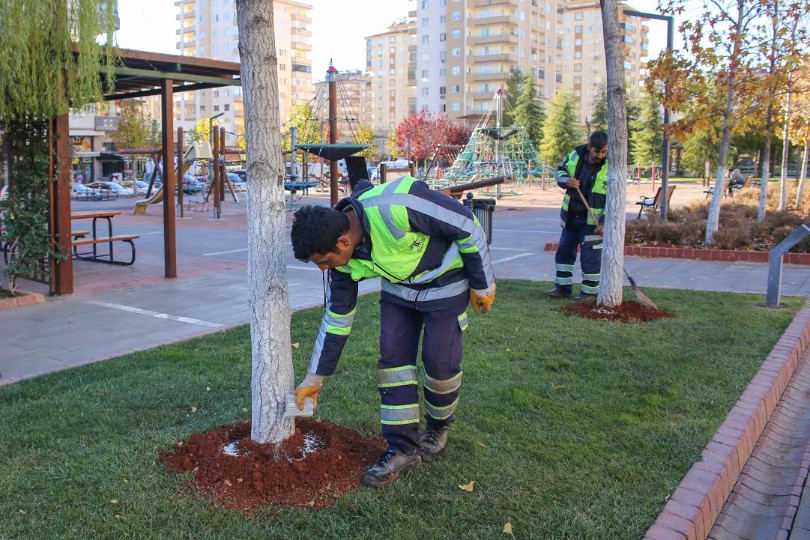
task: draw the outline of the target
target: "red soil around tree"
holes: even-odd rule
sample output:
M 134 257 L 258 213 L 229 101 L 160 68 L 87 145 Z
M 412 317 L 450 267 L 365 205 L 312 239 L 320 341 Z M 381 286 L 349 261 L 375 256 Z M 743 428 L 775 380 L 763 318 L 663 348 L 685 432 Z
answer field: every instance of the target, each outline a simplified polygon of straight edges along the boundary
M 673 317 L 673 315 L 660 309 L 649 307 L 632 300 L 622 302 L 617 308 L 610 308 L 603 306 L 598 306 L 595 302 L 591 301 L 580 302 L 563 305 L 559 309 L 564 313 L 594 319 L 624 322 L 636 321 L 647 322 L 665 318 Z
M 360 486 L 360 475 L 386 448 L 382 438 L 365 436 L 356 431 L 317 419 L 297 418 L 295 434 L 280 445 L 260 444 L 250 439 L 250 421 L 221 426 L 207 432 L 191 434 L 187 441 L 177 442 L 173 448 L 161 451 L 157 457 L 173 472 L 192 472 L 189 485 L 224 508 L 250 511 L 262 506 L 271 505 L 324 508 L 333 505 L 342 494 Z

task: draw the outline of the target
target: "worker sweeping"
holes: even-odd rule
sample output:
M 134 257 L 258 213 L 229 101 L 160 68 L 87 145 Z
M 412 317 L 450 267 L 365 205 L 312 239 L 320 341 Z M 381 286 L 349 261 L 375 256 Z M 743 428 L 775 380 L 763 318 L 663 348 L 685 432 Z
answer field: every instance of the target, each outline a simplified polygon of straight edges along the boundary
M 381 407 L 380 412 L 381 432 L 389 447 L 361 477 L 363 484 L 374 487 L 386 486 L 399 476 L 442 454 L 446 445 L 449 427 L 454 420 L 462 381 L 462 340 L 468 324 L 466 309 L 468 302 L 476 313 L 486 313 L 493 304 L 496 287 L 485 232 L 469 210 L 454 199 L 429 188 L 427 184 L 408 176 L 397 181 L 374 186 L 362 179 L 347 198 L 340 201 L 334 209 L 320 206 L 304 206 L 295 213 L 291 236 L 295 258 L 310 262 L 327 271 L 326 309 L 314 346 L 306 377 L 294 391 L 299 410 L 310 397 L 315 404 L 325 376 L 332 375 L 352 328 L 360 280 L 381 276 L 380 319 L 381 332 L 377 376 Z M 422 339 L 422 361 L 425 374 L 424 390 L 425 426 L 420 434 L 420 412 L 416 364 L 420 335 Z
M 607 195 L 607 134 L 603 131 L 595 131 L 590 135 L 588 144 L 576 147 L 560 164 L 555 174 L 558 185 L 566 190 L 561 209 L 561 224 L 563 228 L 555 258 L 555 286 L 545 293 L 551 297 L 567 297 L 571 295 L 573 286 L 573 269 L 579 247 L 582 280 L 576 300 L 595 300 L 600 286 L 602 235 Z M 588 205 L 593 212 L 589 213 Z

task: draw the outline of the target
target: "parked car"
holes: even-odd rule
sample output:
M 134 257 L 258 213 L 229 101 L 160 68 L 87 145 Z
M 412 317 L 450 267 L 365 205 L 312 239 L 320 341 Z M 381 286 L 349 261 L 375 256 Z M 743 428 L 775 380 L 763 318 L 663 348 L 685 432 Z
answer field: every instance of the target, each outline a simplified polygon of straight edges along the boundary
M 206 183 L 193 176 L 189 173 L 186 173 L 183 178 L 183 192 L 186 194 L 193 194 L 198 193 L 204 190 L 206 186 Z M 175 186 L 175 193 L 177 189 Z
M 105 190 L 115 192 L 119 196 L 126 196 L 130 197 L 134 196 L 135 192 L 131 188 L 126 188 L 122 186 L 116 182 L 108 181 L 102 182 L 93 182 L 87 186 L 99 190 L 103 193 Z
M 240 178 L 242 182 L 246 182 L 247 180 L 246 176 L 247 174 L 245 169 L 236 169 L 228 171 L 229 175 L 231 174 L 235 174 L 236 175 Z
M 228 172 L 227 175 L 228 180 L 230 181 L 234 191 L 246 191 L 246 183 L 244 179 L 235 173 L 231 172 Z
M 133 184 L 133 188 L 135 192 L 135 195 L 144 195 L 147 193 L 149 186 L 148 182 L 141 181 L 136 179 Z M 153 194 L 157 187 L 158 186 L 153 186 Z
M 76 200 L 102 200 L 102 195 L 99 191 L 88 186 L 83 184 L 77 183 L 72 183 L 72 191 L 73 195 Z
M 118 199 L 120 195 L 118 191 L 115 190 L 108 186 L 106 182 L 94 182 L 86 185 L 86 186 L 93 189 L 98 192 L 99 196 L 99 200 L 114 200 Z

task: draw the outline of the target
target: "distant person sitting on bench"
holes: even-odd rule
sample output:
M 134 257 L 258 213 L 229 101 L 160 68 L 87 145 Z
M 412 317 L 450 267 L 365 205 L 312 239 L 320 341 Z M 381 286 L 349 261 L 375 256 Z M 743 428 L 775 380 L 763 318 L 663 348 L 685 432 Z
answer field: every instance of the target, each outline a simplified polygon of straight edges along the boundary
M 742 187 L 745 181 L 745 176 L 741 172 L 739 168 L 735 168 L 729 175 L 729 183 L 728 185 L 729 195 L 733 195 L 733 190 Z

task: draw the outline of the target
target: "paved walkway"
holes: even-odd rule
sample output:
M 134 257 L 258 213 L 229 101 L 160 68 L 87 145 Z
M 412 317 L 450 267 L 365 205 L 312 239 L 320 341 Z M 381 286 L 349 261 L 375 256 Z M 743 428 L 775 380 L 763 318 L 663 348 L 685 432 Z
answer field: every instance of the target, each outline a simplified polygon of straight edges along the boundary
M 231 203 L 225 209 L 226 219 L 214 221 L 207 215 L 192 215 L 178 220 L 178 279 L 162 279 L 162 218 L 158 207 L 150 207 L 146 216 L 129 216 L 132 200 L 115 202 L 124 213 L 115 219 L 116 234 L 140 234 L 137 263 L 131 267 L 117 267 L 79 261 L 75 263 L 76 295 L 47 299 L 45 303 L 0 311 L 0 331 L 4 337 L 0 355 L 0 386 L 31 377 L 177 341 L 248 322 L 247 249 L 244 205 Z M 492 254 L 497 277 L 553 281 L 553 254 L 541 251 L 545 243 L 559 239 L 558 211 L 559 192 L 535 190 L 527 205 L 505 198 L 499 201 L 493 220 Z M 764 296 L 767 280 L 767 264 L 638 258 L 626 258 L 626 267 L 641 288 L 651 287 L 755 293 Z M 298 309 L 323 303 L 322 273 L 313 265 L 305 265 L 293 259 L 288 249 L 287 266 L 291 308 Z M 797 378 L 793 409 L 786 413 L 795 427 L 780 419 L 773 432 L 798 431 L 791 438 L 801 459 L 797 474 L 807 474 L 807 441 L 810 436 L 810 416 L 806 404 L 808 391 L 798 385 L 807 384 L 810 376 L 802 372 Z M 810 267 L 786 265 L 783 272 L 782 295 L 810 296 Z M 810 497 L 805 497 L 795 520 L 794 538 L 810 538 Z M 778 484 L 789 485 L 797 504 L 804 480 L 764 474 Z M 725 536 L 725 522 L 718 521 L 724 528 L 716 538 L 763 538 L 767 536 Z M 361 291 L 366 292 L 379 288 L 376 279 L 362 284 Z M 634 196 L 629 195 L 628 212 L 635 215 Z

